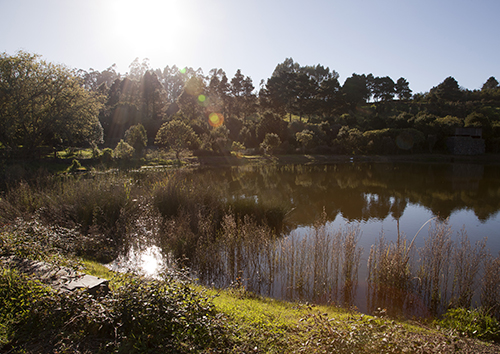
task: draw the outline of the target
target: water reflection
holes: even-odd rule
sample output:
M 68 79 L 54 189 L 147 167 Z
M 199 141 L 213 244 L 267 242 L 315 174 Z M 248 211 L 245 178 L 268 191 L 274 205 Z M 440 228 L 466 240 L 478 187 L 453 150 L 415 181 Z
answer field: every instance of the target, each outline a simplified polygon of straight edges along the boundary
M 500 167 L 492 165 L 458 164 L 358 163 L 348 163 L 322 166 L 248 166 L 219 169 L 205 169 L 193 172 L 192 180 L 210 181 L 211 188 L 216 189 L 229 200 L 249 200 L 267 205 L 277 205 L 288 210 L 284 237 L 277 237 L 247 222 L 226 218 L 223 235 L 215 241 L 199 245 L 200 251 L 191 263 L 193 272 L 203 283 L 220 287 L 241 284 L 251 291 L 279 298 L 356 306 L 367 313 L 381 306 L 401 310 L 396 313 L 422 315 L 429 311 L 437 311 L 435 288 L 419 287 L 410 269 L 429 256 L 418 252 L 427 242 L 427 229 L 412 242 L 412 249 L 408 245 L 421 226 L 429 219 L 436 217 L 443 221 L 447 219 L 456 229 L 450 235 L 465 225 L 472 243 L 489 236 L 488 246 L 494 256 L 500 249 L 500 239 L 498 235 L 500 200 Z M 382 262 L 392 262 L 399 267 L 398 274 L 370 273 Z M 128 255 L 144 263 L 141 252 Z M 151 254 L 160 259 L 161 252 L 157 249 Z M 372 245 L 378 245 L 377 252 L 371 254 Z
M 219 183 L 224 182 L 229 193 L 255 197 L 264 202 L 279 202 L 288 206 L 293 211 L 290 215 L 289 222 L 295 227 L 302 225 L 311 225 L 325 207 L 329 220 L 334 220 L 339 213 L 348 221 L 367 221 L 373 218 L 381 221 L 390 215 L 396 218 L 401 217 L 409 203 L 419 205 L 444 219 L 457 210 L 466 209 L 473 210 L 478 219 L 484 221 L 497 213 L 500 207 L 500 166 L 487 166 L 472 164 L 426 164 L 392 163 L 360 163 L 358 164 L 339 164 L 324 166 L 286 166 L 240 167 L 222 170 L 207 170 L 203 172 L 204 178 L 210 178 Z
M 110 269 L 117 272 L 127 272 L 138 273 L 145 276 L 152 277 L 159 276 L 165 269 L 166 263 L 161 249 L 157 246 L 142 247 L 134 246 L 135 247 L 130 247 L 127 253 L 121 255 L 107 266 Z

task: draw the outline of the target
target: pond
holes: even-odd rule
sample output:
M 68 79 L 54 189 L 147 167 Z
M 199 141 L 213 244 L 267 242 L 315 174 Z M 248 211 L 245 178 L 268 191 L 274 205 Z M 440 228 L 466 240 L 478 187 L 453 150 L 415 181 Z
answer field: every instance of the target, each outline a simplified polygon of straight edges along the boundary
M 222 287 L 237 283 L 252 291 L 281 299 L 341 304 L 356 307 L 363 312 L 371 312 L 394 301 L 399 302 L 399 307 L 415 307 L 414 303 L 419 302 L 423 308 L 433 305 L 436 312 L 454 297 L 462 299 L 460 292 L 454 284 L 462 266 L 454 255 L 464 251 L 471 260 L 485 257 L 488 253 L 496 257 L 500 249 L 500 166 L 465 163 L 438 164 L 426 163 L 341 163 L 328 165 L 248 166 L 196 170 L 199 177 L 226 193 L 227 198 L 249 199 L 265 205 L 278 205 L 286 210 L 285 235 L 253 251 L 259 254 L 255 259 L 236 265 L 231 275 L 218 273 L 218 277 L 200 277 L 207 283 Z M 401 300 L 388 300 L 386 295 L 375 292 L 381 289 L 368 266 L 381 265 L 381 253 L 403 245 L 411 256 L 405 267 L 404 284 L 391 285 L 389 292 L 395 292 L 394 287 L 406 293 Z M 425 270 L 427 263 L 440 256 L 450 267 Z M 430 256 L 425 254 L 438 246 L 439 236 L 443 236 L 441 254 Z M 379 262 L 373 263 L 377 252 L 370 254 L 371 245 L 379 245 Z M 434 271 L 441 280 L 429 279 L 427 289 L 425 278 Z M 476 273 L 473 287 L 480 289 L 479 279 L 482 269 Z M 478 302 L 481 294 L 477 291 L 471 295 L 471 302 Z M 474 244 L 487 238 L 484 249 Z M 241 255 L 251 246 L 247 244 L 237 251 Z M 221 260 L 227 261 L 227 251 Z M 381 234 L 385 241 L 381 243 Z

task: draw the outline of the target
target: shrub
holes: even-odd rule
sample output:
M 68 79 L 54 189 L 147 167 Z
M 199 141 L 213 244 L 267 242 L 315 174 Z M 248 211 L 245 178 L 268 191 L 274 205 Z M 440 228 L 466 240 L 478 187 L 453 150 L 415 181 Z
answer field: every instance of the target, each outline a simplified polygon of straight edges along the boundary
M 222 320 L 208 297 L 194 290 L 186 283 L 179 282 L 169 275 L 165 280 L 145 280 L 130 275 L 120 279 L 122 286 L 104 297 L 94 297 L 82 291 L 70 293 L 47 293 L 22 314 L 14 308 L 13 315 L 17 317 L 11 336 L 11 343 L 15 343 L 17 349 L 35 352 L 68 352 L 70 347 L 72 352 L 90 352 L 113 353 L 117 352 L 138 353 L 150 352 L 151 348 L 161 352 L 190 353 L 206 352 L 210 348 L 224 349 L 227 345 L 226 332 L 223 327 Z M 18 285 L 10 283 L 8 289 Z M 32 350 L 37 345 L 38 350 Z
M 259 146 L 267 153 L 268 153 L 272 154 L 276 148 L 278 148 L 281 143 L 281 141 L 278 135 L 274 133 L 267 133 L 265 137 L 263 142 Z
M 68 166 L 67 172 L 75 172 L 82 169 L 81 163 L 76 159 L 73 159 L 72 163 L 69 168 Z
M 482 309 L 478 309 L 470 310 L 462 308 L 458 308 L 454 309 L 451 309 L 446 312 L 441 320 L 437 321 L 440 326 L 458 331 L 460 334 L 464 334 L 469 336 L 485 340 L 493 340 L 497 341 L 500 340 L 500 325 L 498 321 Z
M 125 133 L 125 140 L 129 145 L 133 147 L 135 151 L 138 155 L 142 155 L 144 149 L 147 145 L 148 140 L 146 130 L 142 124 L 138 124 L 130 127 Z
M 110 148 L 104 148 L 101 153 L 100 158 L 102 162 L 107 163 L 111 162 L 113 158 L 113 150 Z
M 133 156 L 135 151 L 134 148 L 127 143 L 122 140 L 120 140 L 115 149 L 113 154 L 114 158 L 122 160 L 130 160 Z

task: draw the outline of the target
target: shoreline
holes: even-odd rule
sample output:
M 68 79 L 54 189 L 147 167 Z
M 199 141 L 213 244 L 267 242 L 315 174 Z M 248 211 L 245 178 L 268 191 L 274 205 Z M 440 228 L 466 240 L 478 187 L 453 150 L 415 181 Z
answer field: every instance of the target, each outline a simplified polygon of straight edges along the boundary
M 281 165 L 293 164 L 312 165 L 322 165 L 326 164 L 366 162 L 379 163 L 440 163 L 444 164 L 455 163 L 482 164 L 487 165 L 500 165 L 500 154 L 489 154 L 469 156 L 463 155 L 435 154 L 390 155 L 307 155 L 270 155 L 266 156 L 260 155 L 225 156 L 191 157 L 183 159 L 190 165 L 213 166 L 223 166 L 260 165 L 272 164 Z

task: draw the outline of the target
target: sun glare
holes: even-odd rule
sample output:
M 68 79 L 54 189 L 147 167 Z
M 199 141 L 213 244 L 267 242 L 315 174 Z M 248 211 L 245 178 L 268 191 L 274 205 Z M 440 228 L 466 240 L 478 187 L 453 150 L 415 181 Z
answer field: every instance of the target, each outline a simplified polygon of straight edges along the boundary
M 192 37 L 198 30 L 199 24 L 194 19 L 192 11 L 186 3 L 174 0 L 144 0 L 140 1 L 126 0 L 105 1 L 109 20 L 107 27 L 109 37 L 114 42 L 109 44 L 119 44 L 120 55 L 129 57 L 150 58 L 163 56 L 178 57 L 182 60 L 182 56 L 189 50 L 187 38 Z
M 222 125 L 224 121 L 224 118 L 222 114 L 213 112 L 209 116 L 209 124 L 213 127 L 218 127 Z

